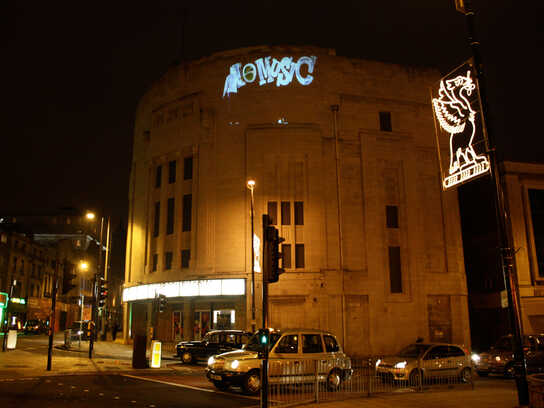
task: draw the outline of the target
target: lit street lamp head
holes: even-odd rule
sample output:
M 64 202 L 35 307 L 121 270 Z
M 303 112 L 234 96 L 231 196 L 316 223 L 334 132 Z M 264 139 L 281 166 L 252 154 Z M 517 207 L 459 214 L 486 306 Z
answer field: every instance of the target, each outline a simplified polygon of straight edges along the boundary
M 83 271 L 84 271 L 88 270 L 89 266 L 89 264 L 85 261 L 81 260 L 83 261 L 80 261 L 79 265 L 79 269 Z
M 247 188 L 251 190 L 253 190 L 255 188 L 256 182 L 254 179 L 249 179 L 247 182 Z
M 85 216 L 88 220 L 94 220 L 96 216 L 95 213 L 91 212 L 87 212 Z

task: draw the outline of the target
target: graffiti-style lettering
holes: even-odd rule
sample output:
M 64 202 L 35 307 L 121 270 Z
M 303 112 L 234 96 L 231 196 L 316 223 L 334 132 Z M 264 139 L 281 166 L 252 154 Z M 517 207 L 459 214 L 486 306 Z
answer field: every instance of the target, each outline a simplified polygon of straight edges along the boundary
M 317 56 L 302 56 L 296 61 L 291 57 L 284 57 L 280 60 L 267 56 L 267 57 L 255 59 L 254 63 L 247 63 L 242 67 L 240 62 L 232 65 L 229 70 L 230 74 L 226 77 L 223 94 L 223 97 L 236 93 L 238 89 L 248 83 L 253 83 L 258 75 L 259 80 L 259 86 L 269 83 L 276 82 L 277 87 L 289 85 L 295 76 L 300 85 L 306 86 L 313 82 L 314 77 L 312 75 L 317 61 Z M 303 65 L 307 66 L 306 70 L 301 69 Z

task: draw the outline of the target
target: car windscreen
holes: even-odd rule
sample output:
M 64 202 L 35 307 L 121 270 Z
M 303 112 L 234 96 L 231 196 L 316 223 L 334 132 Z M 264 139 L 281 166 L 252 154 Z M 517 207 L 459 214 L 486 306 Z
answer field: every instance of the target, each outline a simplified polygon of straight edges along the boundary
M 412 358 L 416 358 L 423 354 L 426 350 L 430 348 L 430 344 L 410 344 L 401 350 L 398 354 L 398 356 Z
M 254 334 L 249 340 L 247 344 L 243 345 L 242 349 L 249 351 L 254 351 L 259 352 L 263 351 L 263 345 L 259 342 L 259 338 L 257 334 Z M 281 334 L 279 333 L 271 333 L 270 335 L 270 339 L 269 350 L 272 349 L 275 344 L 281 336 Z

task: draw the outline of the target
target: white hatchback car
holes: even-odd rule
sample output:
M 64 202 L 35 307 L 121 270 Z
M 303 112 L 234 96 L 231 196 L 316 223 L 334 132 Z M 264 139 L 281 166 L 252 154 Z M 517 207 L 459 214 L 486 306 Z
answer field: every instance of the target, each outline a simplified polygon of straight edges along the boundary
M 281 384 L 308 383 L 316 381 L 316 373 L 318 381 L 325 382 L 330 390 L 337 390 L 341 383 L 350 378 L 352 373 L 350 358 L 344 354 L 335 336 L 327 331 L 312 329 L 270 330 L 269 373 L 269 384 Z M 232 385 L 241 386 L 244 391 L 249 394 L 255 394 L 259 392 L 261 387 L 261 361 L 260 354 L 263 350 L 263 345 L 259 342 L 259 338 L 256 333 L 241 350 L 224 353 L 209 358 L 206 373 L 209 380 L 219 389 L 225 389 Z

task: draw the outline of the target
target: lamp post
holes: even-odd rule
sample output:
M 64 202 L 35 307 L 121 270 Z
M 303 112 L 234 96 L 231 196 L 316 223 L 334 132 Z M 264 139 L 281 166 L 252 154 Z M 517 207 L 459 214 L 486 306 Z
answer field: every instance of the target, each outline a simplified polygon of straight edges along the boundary
M 79 281 L 80 301 L 80 333 L 82 330 L 83 319 L 84 309 L 84 295 L 82 289 L 82 282 L 81 275 Z M 85 260 L 81 260 L 79 263 L 78 267 L 80 271 L 85 272 L 89 269 L 89 264 Z M 79 335 L 79 347 L 81 347 L 81 335 Z
M 256 328 L 255 300 L 255 264 L 254 266 L 255 259 L 254 236 L 254 189 L 257 182 L 253 179 L 249 179 L 247 182 L 247 187 L 250 191 L 251 195 L 251 209 L 250 213 L 251 221 L 251 297 L 252 295 L 251 301 L 252 323 L 251 321 L 252 332 L 255 332 Z

